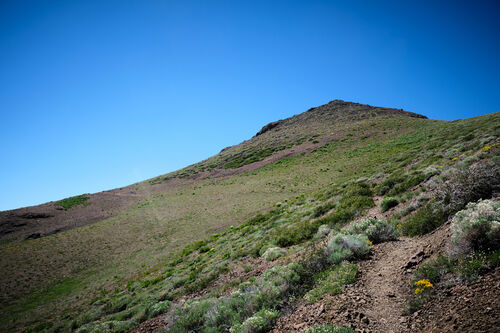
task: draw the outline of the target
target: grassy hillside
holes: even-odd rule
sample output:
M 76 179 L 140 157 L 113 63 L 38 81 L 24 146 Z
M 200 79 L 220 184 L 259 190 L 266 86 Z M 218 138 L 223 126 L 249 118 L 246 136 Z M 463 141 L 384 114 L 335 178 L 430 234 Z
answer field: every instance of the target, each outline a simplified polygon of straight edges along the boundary
M 260 311 L 258 320 L 274 320 L 284 306 L 288 306 L 290 297 L 302 297 L 314 284 L 314 275 L 325 267 L 307 267 L 304 255 L 324 240 L 315 237 L 319 227 L 336 230 L 353 220 L 357 220 L 384 197 L 384 207 L 407 234 L 426 233 L 425 219 L 417 220 L 410 208 L 417 197 L 429 202 L 433 189 L 428 182 L 451 168 L 466 167 L 478 162 L 498 164 L 500 113 L 450 122 L 430 120 L 394 109 L 375 108 L 364 105 L 335 101 L 272 125 L 250 140 L 190 167 L 131 186 L 139 199 L 111 218 L 36 239 L 3 241 L 0 245 L 0 331 L 21 331 L 29 327 L 38 330 L 127 331 L 144 321 L 165 312 L 178 319 L 172 328 L 178 331 L 215 327 L 215 331 L 232 327 L 243 330 L 246 320 Z M 233 298 L 234 304 L 254 303 L 252 308 L 240 306 L 230 314 L 232 319 L 220 319 L 214 327 L 196 320 L 197 314 L 215 306 L 220 297 L 245 288 L 268 291 L 270 297 L 256 292 Z M 335 269 L 335 274 L 353 274 L 353 266 Z M 174 313 L 183 306 L 184 313 L 192 313 L 192 318 L 180 317 Z M 183 302 L 192 297 L 201 297 L 198 303 Z M 289 266 L 294 261 L 302 262 L 302 266 Z M 415 207 L 417 214 L 428 206 Z M 85 205 L 92 205 L 92 200 L 86 200 Z

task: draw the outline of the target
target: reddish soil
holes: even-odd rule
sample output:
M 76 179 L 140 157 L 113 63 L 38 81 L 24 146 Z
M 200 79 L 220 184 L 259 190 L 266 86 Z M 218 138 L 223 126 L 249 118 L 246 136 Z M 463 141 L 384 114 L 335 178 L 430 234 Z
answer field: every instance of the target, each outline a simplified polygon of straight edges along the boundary
M 133 186 L 92 194 L 85 205 L 75 206 L 65 211 L 54 202 L 45 203 L 41 205 L 0 212 L 0 240 L 4 239 L 15 240 L 34 239 L 77 227 L 93 223 L 117 215 L 130 205 L 139 201 L 140 197 L 136 192 Z

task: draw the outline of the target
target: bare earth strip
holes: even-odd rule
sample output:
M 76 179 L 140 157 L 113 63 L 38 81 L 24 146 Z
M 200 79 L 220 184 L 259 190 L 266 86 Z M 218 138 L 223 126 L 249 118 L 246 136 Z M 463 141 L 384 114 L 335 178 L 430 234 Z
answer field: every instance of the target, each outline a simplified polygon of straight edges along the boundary
M 341 295 L 326 295 L 322 303 L 310 304 L 302 302 L 294 309 L 290 311 L 280 318 L 276 324 L 273 332 L 303 332 L 313 325 L 333 323 L 354 328 L 357 332 L 411 332 L 410 318 L 402 315 L 409 295 L 408 281 L 411 276 L 411 268 L 426 258 L 433 257 L 445 246 L 449 225 L 445 225 L 431 234 L 418 238 L 403 238 L 398 241 L 384 243 L 374 246 L 372 250 L 372 258 L 359 262 L 360 274 L 356 283 L 344 287 Z

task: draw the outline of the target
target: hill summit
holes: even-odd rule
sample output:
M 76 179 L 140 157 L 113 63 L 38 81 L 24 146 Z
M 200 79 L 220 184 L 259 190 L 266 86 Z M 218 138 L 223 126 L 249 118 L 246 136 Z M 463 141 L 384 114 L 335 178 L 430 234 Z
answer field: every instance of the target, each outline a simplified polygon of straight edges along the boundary
M 118 189 L 74 197 L 0 213 L 0 330 L 8 332 L 277 332 L 409 332 L 490 331 L 498 327 L 500 315 L 499 290 L 500 148 L 500 113 L 448 122 L 434 120 L 406 111 L 335 100 L 289 118 L 271 122 L 246 141 L 223 149 L 219 154 L 182 169 Z

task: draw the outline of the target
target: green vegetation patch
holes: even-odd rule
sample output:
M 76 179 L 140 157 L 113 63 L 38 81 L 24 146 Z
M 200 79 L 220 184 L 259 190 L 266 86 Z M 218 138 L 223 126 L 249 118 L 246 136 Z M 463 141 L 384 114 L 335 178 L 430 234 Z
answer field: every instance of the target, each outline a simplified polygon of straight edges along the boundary
M 342 231 L 343 233 L 348 234 L 363 234 L 367 236 L 370 242 L 375 243 L 375 244 L 395 240 L 397 240 L 399 234 L 396 228 L 397 221 L 393 221 L 389 222 L 385 220 L 381 219 L 373 218 L 366 218 L 361 221 L 357 223 L 353 223 L 349 228 Z
M 399 201 L 395 198 L 391 197 L 387 197 L 383 199 L 380 205 L 382 213 L 383 212 L 385 212 L 390 209 L 397 206 L 399 203 Z
M 312 304 L 322 299 L 327 295 L 335 295 L 341 293 L 343 285 L 351 284 L 356 281 L 356 276 L 359 270 L 357 265 L 346 262 L 343 263 L 332 268 L 322 272 L 315 276 L 314 280 L 316 281 L 316 287 L 310 291 L 305 295 L 305 299 Z
M 57 205 L 61 207 L 65 210 L 67 210 L 75 206 L 88 204 L 87 200 L 91 197 L 87 194 L 82 194 L 84 195 L 80 195 L 67 198 L 61 200 L 56 202 L 56 206 Z
M 466 209 L 457 213 L 452 220 L 452 246 L 447 255 L 443 255 L 422 265 L 416 270 L 410 283 L 414 296 L 409 304 L 407 312 L 411 313 L 417 310 L 440 288 L 445 288 L 463 281 L 474 281 L 482 275 L 498 267 L 500 263 L 500 228 L 497 223 L 500 218 L 500 201 L 485 200 L 474 203 L 469 203 Z

